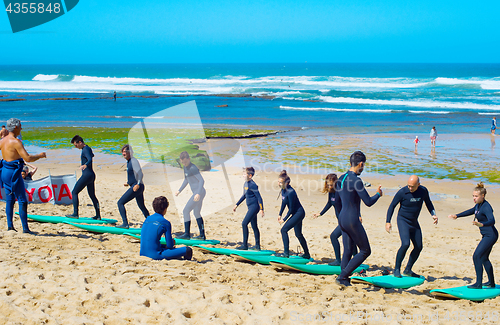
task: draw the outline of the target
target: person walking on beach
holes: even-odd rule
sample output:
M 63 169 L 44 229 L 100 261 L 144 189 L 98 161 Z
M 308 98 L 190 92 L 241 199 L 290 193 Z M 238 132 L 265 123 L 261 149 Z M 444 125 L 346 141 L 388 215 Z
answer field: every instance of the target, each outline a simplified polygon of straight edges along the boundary
M 206 191 L 204 187 L 204 180 L 197 166 L 191 163 L 190 155 L 184 150 L 180 155 L 180 160 L 183 166 L 185 178 L 183 183 L 179 189 L 175 194 L 175 197 L 179 195 L 185 187 L 189 184 L 192 192 L 193 193 L 191 197 L 188 201 L 183 211 L 185 231 L 186 232 L 177 238 L 182 239 L 190 239 L 190 234 L 191 218 L 190 214 L 192 210 L 196 219 L 200 232 L 199 236 L 193 238 L 206 240 L 203 217 L 202 219 L 201 212 L 204 197 L 206 196 Z
M 27 153 L 22 143 L 17 137 L 20 133 L 22 128 L 20 119 L 12 118 L 7 121 L 8 135 L 0 141 L 0 149 L 2 152 L 3 160 L 0 160 L 0 189 L 2 186 L 2 182 L 5 189 L 6 199 L 6 211 L 8 230 L 15 230 L 13 223 L 13 214 L 14 204 L 17 198 L 19 206 L 19 213 L 23 229 L 23 233 L 31 233 L 28 225 L 27 212 L 28 201 L 26 195 L 26 191 L 22 175 L 22 171 L 24 166 L 24 162 L 33 162 L 42 158 L 46 158 L 46 152 L 35 155 L 31 155 Z
M 25 165 L 22 172 L 22 178 L 26 181 L 31 181 L 33 180 L 32 176 L 36 173 L 38 168 L 34 166 L 27 163 L 25 163 L 26 167 Z M 30 172 L 29 168 L 30 169 L 31 167 L 32 171 Z
M 401 246 L 397 253 L 394 271 L 394 277 L 401 277 L 400 268 L 406 253 L 410 245 L 410 240 L 413 244 L 413 248 L 403 275 L 416 277 L 420 277 L 412 271 L 412 267 L 418 258 L 423 247 L 422 238 L 422 232 L 419 224 L 418 219 L 424 201 L 433 219 L 434 224 L 438 224 L 438 219 L 428 191 L 425 187 L 420 185 L 419 176 L 413 175 L 408 179 L 408 185 L 400 189 L 394 197 L 388 209 L 385 228 L 389 234 L 392 228 L 391 221 L 395 208 L 399 203 L 400 207 L 397 216 L 397 223 L 401 242 Z
M 116 97 L 117 95 L 115 90 L 113 95 L 114 101 L 116 101 Z
M 306 259 L 310 259 L 310 255 L 307 243 L 302 233 L 302 225 L 305 215 L 305 211 L 299 200 L 296 192 L 290 185 L 290 178 L 284 169 L 280 174 L 278 180 L 281 191 L 280 191 L 282 202 L 279 214 L 278 221 L 280 224 L 284 224 L 281 229 L 281 233 L 284 246 L 284 250 L 283 257 L 289 257 L 289 240 L 288 231 L 294 228 L 295 234 L 304 251 L 301 257 Z M 285 207 L 288 207 L 288 211 L 285 217 L 282 217 Z
M 492 119 L 491 134 L 494 135 L 495 135 L 496 127 L 496 117 L 493 117 Z
M 430 135 L 431 143 L 431 147 L 435 147 L 436 143 L 437 136 L 437 132 L 435 126 L 433 126 L 433 128 L 431 130 Z
M 354 270 L 362 264 L 371 253 L 369 241 L 364 228 L 359 218 L 360 214 L 360 206 L 361 200 L 369 207 L 375 204 L 383 194 L 381 186 L 378 187 L 377 192 L 374 196 L 370 197 L 367 192 L 362 181 L 359 176 L 365 168 L 366 156 L 360 151 L 355 151 L 350 158 L 350 163 L 351 167 L 348 172 L 341 176 L 336 184 L 336 189 L 335 200 L 340 210 L 339 217 L 339 222 L 342 232 L 344 251 L 341 263 L 341 273 L 336 280 L 336 283 L 342 287 L 350 286 L 350 277 Z M 357 245 L 359 252 L 351 260 L 352 252 Z
M 413 142 L 414 142 L 415 147 L 415 151 L 417 151 L 418 143 L 421 141 L 418 139 L 418 135 L 417 135 Z
M 7 136 L 9 132 L 6 128 L 5 125 L 2 125 L 2 127 L 0 131 L 0 139 L 1 139 Z
M 75 135 L 70 142 L 77 148 L 82 150 L 81 157 L 81 165 L 79 169 L 82 170 L 82 176 L 79 178 L 72 191 L 73 210 L 73 214 L 67 215 L 65 217 L 74 218 L 79 218 L 79 202 L 78 195 L 86 186 L 87 188 L 88 194 L 92 201 L 96 214 L 92 219 L 101 220 L 99 203 L 95 194 L 95 182 L 96 176 L 93 170 L 93 159 L 94 155 L 91 148 L 85 144 L 83 138 L 78 135 Z
M 489 288 L 495 288 L 495 284 L 493 268 L 489 258 L 491 252 L 494 244 L 497 242 L 499 235 L 497 230 L 494 225 L 495 221 L 493 214 L 493 210 L 490 204 L 485 200 L 486 190 L 483 183 L 479 183 L 473 191 L 473 198 L 475 206 L 472 208 L 455 215 L 449 215 L 448 218 L 455 219 L 471 215 L 474 215 L 473 225 L 479 227 L 482 238 L 473 254 L 473 259 L 476 275 L 476 283 L 468 286 L 468 288 L 475 289 L 483 289 L 483 285 Z M 487 274 L 489 281 L 486 283 L 482 284 L 483 272 L 483 267 Z
M 261 217 L 264 217 L 264 212 L 263 201 L 258 189 L 257 184 L 253 181 L 253 177 L 255 174 L 255 169 L 252 167 L 246 167 L 244 174 L 245 178 L 244 191 L 242 196 L 233 208 L 234 213 L 238 207 L 245 199 L 247 204 L 248 210 L 246 215 L 242 223 L 243 235 L 243 242 L 241 246 L 237 247 L 237 249 L 248 250 L 248 236 L 249 238 L 248 224 L 251 223 L 255 238 L 255 250 L 260 250 L 260 232 L 258 228 L 258 213 L 260 212 Z
M 192 249 L 189 247 L 185 247 L 175 248 L 175 243 L 171 233 L 171 223 L 164 218 L 169 204 L 167 197 L 161 196 L 154 199 L 153 204 L 154 214 L 147 217 L 142 226 L 140 244 L 140 256 L 145 256 L 155 260 L 160 260 L 165 259 L 169 260 L 174 259 L 178 259 L 191 260 L 192 256 Z M 161 236 L 165 236 L 166 245 L 162 245 L 160 242 Z
M 150 214 L 144 203 L 144 194 L 145 186 L 143 183 L 143 173 L 139 161 L 133 157 L 132 147 L 128 144 L 126 144 L 122 147 L 121 151 L 123 158 L 127 160 L 127 182 L 123 185 L 129 188 L 118 201 L 118 207 L 123 223 L 115 227 L 120 228 L 124 228 L 128 229 L 129 225 L 126 213 L 125 204 L 135 198 L 138 206 L 146 219 Z

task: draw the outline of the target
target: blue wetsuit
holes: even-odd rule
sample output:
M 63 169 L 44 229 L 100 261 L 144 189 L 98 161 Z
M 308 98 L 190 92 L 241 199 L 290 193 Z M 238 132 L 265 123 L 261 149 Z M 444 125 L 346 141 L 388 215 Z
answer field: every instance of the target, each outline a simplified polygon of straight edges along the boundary
M 171 234 L 171 225 L 169 221 L 164 218 L 161 214 L 155 212 L 155 214 L 148 216 L 143 224 L 141 232 L 140 255 L 149 257 L 156 260 L 169 259 L 180 259 L 181 257 L 185 257 L 189 256 L 187 247 L 175 248 L 175 243 Z M 165 236 L 166 245 L 160 244 L 160 240 L 163 235 Z
M 371 254 L 371 250 L 366 232 L 359 219 L 360 213 L 360 207 L 361 199 L 367 206 L 371 206 L 376 203 L 380 196 L 378 193 L 371 197 L 367 193 L 362 181 L 354 171 L 349 171 L 340 177 L 336 184 L 336 207 L 340 210 L 339 217 L 339 222 L 342 232 L 344 251 L 342 258 L 341 267 L 342 271 L 338 278 L 339 281 L 347 281 L 349 277 L 356 268 L 360 266 L 367 257 Z M 351 259 L 353 251 L 356 246 L 359 248 L 359 252 Z
M 255 240 L 255 245 L 260 247 L 260 232 L 258 228 L 257 217 L 259 211 L 263 209 L 263 201 L 261 196 L 258 190 L 257 184 L 252 180 L 245 182 L 244 187 L 244 192 L 242 196 L 236 204 L 238 206 L 246 199 L 248 210 L 246 215 L 242 223 L 243 235 L 243 246 L 246 247 L 248 246 L 248 235 L 249 237 L 248 225 L 250 222 L 254 232 Z
M 133 157 L 127 161 L 127 183 L 129 186 L 129 188 L 120 199 L 118 202 L 118 208 L 124 224 L 128 225 L 128 220 L 126 214 L 125 204 L 135 198 L 138 205 L 145 218 L 149 216 L 149 212 L 144 203 L 144 193 L 145 187 L 142 181 L 143 177 L 142 170 L 139 163 L 137 159 Z M 139 189 L 134 192 L 133 188 L 135 185 L 139 185 Z
M 22 177 L 22 172 L 24 165 L 24 159 L 18 159 L 10 162 L 4 160 L 0 161 L 0 188 L 2 182 L 5 189 L 6 199 L 6 213 L 8 226 L 9 230 L 13 228 L 13 211 L 16 198 L 19 205 L 19 213 L 24 233 L 29 231 L 27 216 L 27 208 L 28 202 L 23 178 Z
M 289 256 L 289 240 L 288 231 L 294 227 L 295 234 L 301 245 L 304 251 L 304 255 L 309 255 L 307 243 L 302 233 L 302 222 L 305 216 L 305 211 L 301 204 L 295 191 L 289 184 L 287 188 L 281 191 L 282 199 L 282 203 L 279 215 L 281 217 L 283 213 L 285 207 L 288 206 L 288 211 L 286 215 L 283 219 L 285 222 L 281 229 L 281 233 L 284 245 L 284 254 Z
M 402 244 L 397 253 L 395 267 L 396 270 L 400 270 L 402 262 L 409 247 L 411 241 L 414 247 L 410 255 L 405 271 L 405 273 L 409 272 L 418 258 L 423 248 L 422 237 L 422 232 L 419 224 L 418 219 L 424 201 L 430 214 L 435 216 L 435 210 L 430 198 L 428 190 L 421 184 L 413 194 L 407 186 L 403 187 L 397 192 L 392 201 L 387 212 L 386 222 L 390 224 L 395 207 L 400 203 L 400 208 L 398 212 L 397 221 L 400 239 Z
M 200 236 L 204 236 L 204 223 L 203 219 L 201 215 L 201 211 L 204 198 L 206 194 L 206 190 L 204 188 L 204 180 L 200 173 L 199 169 L 194 164 L 190 163 L 191 164 L 184 168 L 184 173 L 185 177 L 184 181 L 179 190 L 180 193 L 189 183 L 191 190 L 193 193 L 191 197 L 188 201 L 183 211 L 184 220 L 185 228 L 185 233 L 188 234 L 190 233 L 190 229 L 191 221 L 190 212 L 193 211 L 193 213 L 196 218 L 197 223 L 200 230 Z M 200 199 L 197 201 L 193 201 L 196 194 L 200 194 Z
M 463 217 L 475 214 L 475 220 L 483 224 L 483 227 L 479 227 L 482 238 L 473 255 L 473 260 L 477 279 L 475 284 L 482 286 L 483 266 L 488 276 L 490 284 L 495 284 L 494 277 L 493 268 L 489 258 L 492 248 L 498 239 L 499 234 L 494 225 L 495 221 L 493 214 L 493 210 L 490 204 L 485 199 L 481 204 L 477 204 L 472 208 L 456 215 L 459 217 Z
M 97 217 L 100 217 L 99 203 L 96 197 L 95 192 L 95 182 L 96 176 L 93 170 L 92 163 L 92 159 L 94 155 L 91 149 L 88 145 L 85 145 L 82 150 L 81 157 L 81 165 L 85 165 L 87 166 L 82 172 L 82 176 L 79 178 L 72 191 L 72 195 L 73 205 L 74 210 L 73 215 L 78 216 L 79 202 L 78 195 L 86 186 L 87 188 L 88 194 L 91 199 L 95 209 Z

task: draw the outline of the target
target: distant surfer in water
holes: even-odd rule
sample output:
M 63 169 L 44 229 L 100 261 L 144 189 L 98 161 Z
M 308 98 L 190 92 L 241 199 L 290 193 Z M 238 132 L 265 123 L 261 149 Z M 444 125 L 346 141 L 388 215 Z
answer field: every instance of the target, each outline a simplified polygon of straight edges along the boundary
M 260 251 L 260 232 L 258 228 L 257 217 L 260 211 L 261 217 L 264 217 L 264 212 L 263 201 L 258 189 L 257 184 L 253 181 L 253 177 L 255 174 L 255 169 L 252 167 L 246 167 L 244 174 L 245 178 L 244 191 L 242 196 L 233 208 L 234 213 L 238 207 L 245 199 L 247 204 L 248 210 L 246 215 L 242 223 L 243 233 L 243 244 L 236 249 L 248 250 L 248 236 L 249 238 L 248 224 L 250 223 L 254 232 L 255 240 L 255 249 Z
M 406 253 L 410 245 L 410 240 L 413 244 L 413 248 L 403 275 L 416 277 L 420 277 L 412 271 L 412 267 L 418 258 L 423 247 L 422 238 L 422 232 L 419 224 L 418 219 L 424 201 L 434 221 L 434 225 L 438 223 L 438 219 L 428 191 L 425 187 L 420 185 L 419 176 L 413 175 L 408 179 L 408 185 L 400 189 L 395 195 L 391 203 L 387 212 L 386 224 L 385 228 L 389 234 L 392 228 L 391 221 L 395 207 L 399 204 L 400 206 L 397 217 L 397 223 L 401 242 L 401 246 L 397 253 L 394 271 L 394 277 L 401 277 L 400 268 Z
M 95 182 L 96 176 L 93 170 L 93 159 L 94 155 L 91 148 L 85 144 L 83 139 L 80 135 L 75 135 L 70 142 L 77 148 L 82 150 L 81 157 L 81 165 L 79 169 L 82 170 L 82 176 L 79 178 L 72 191 L 73 210 L 73 214 L 67 215 L 65 217 L 74 218 L 79 218 L 79 202 L 78 195 L 86 186 L 87 188 L 88 194 L 92 201 L 96 214 L 92 219 L 101 220 L 99 203 L 95 194 Z
M 491 205 L 485 200 L 486 190 L 483 183 L 479 183 L 473 191 L 473 198 L 475 206 L 468 210 L 462 212 L 456 215 L 449 215 L 448 218 L 455 219 L 467 216 L 474 215 L 473 225 L 479 227 L 482 238 L 473 254 L 473 259 L 476 275 L 476 283 L 468 286 L 468 288 L 475 289 L 482 289 L 484 285 L 488 288 L 495 288 L 495 284 L 493 268 L 489 258 L 491 252 L 494 244 L 497 242 L 499 234 L 494 225 L 495 221 Z M 489 281 L 486 283 L 482 284 L 483 272 L 483 267 L 487 274 Z
M 22 177 L 24 162 L 33 162 L 41 158 L 46 158 L 46 152 L 35 155 L 31 155 L 27 153 L 21 141 L 17 137 L 20 133 L 22 128 L 20 119 L 12 118 L 7 121 L 8 135 L 3 138 L 0 142 L 0 148 L 3 158 L 0 162 L 0 189 L 2 186 L 2 182 L 5 189 L 6 211 L 8 230 L 16 231 L 13 225 L 13 214 L 14 204 L 17 198 L 19 206 L 19 213 L 24 233 L 31 233 L 28 225 L 27 214 L 27 209 L 28 203 L 24 181 Z
M 147 217 L 143 224 L 141 232 L 140 255 L 142 256 L 146 256 L 155 260 L 169 259 L 178 259 L 191 260 L 192 256 L 192 249 L 189 247 L 185 247 L 175 248 L 175 243 L 171 233 L 171 223 L 164 218 L 169 204 L 167 197 L 161 196 L 154 199 L 153 204 L 154 214 Z M 165 236 L 166 245 L 162 245 L 160 242 L 161 236 Z
M 304 251 L 302 255 L 303 258 L 310 259 L 309 251 L 306 240 L 302 233 L 302 223 L 305 216 L 305 211 L 299 200 L 296 192 L 290 185 L 290 178 L 284 169 L 280 174 L 278 180 L 281 191 L 280 191 L 282 202 L 278 220 L 280 224 L 284 224 L 281 229 L 281 233 L 284 246 L 284 250 L 283 257 L 289 257 L 289 240 L 288 231 L 294 228 L 295 234 Z M 288 211 L 285 217 L 282 217 L 285 207 L 288 207 Z
M 191 218 L 190 213 L 192 210 L 199 228 L 200 235 L 193 238 L 206 240 L 205 234 L 204 223 L 201 213 L 202 206 L 204 197 L 206 196 L 206 191 L 204 187 L 204 180 L 197 166 L 191 163 L 190 157 L 188 153 L 185 151 L 180 154 L 180 160 L 183 166 L 185 179 L 179 190 L 175 193 L 175 197 L 179 195 L 185 187 L 189 184 L 192 192 L 193 193 L 191 197 L 188 201 L 183 211 L 185 231 L 185 233 L 177 238 L 184 239 L 190 239 L 190 234 Z

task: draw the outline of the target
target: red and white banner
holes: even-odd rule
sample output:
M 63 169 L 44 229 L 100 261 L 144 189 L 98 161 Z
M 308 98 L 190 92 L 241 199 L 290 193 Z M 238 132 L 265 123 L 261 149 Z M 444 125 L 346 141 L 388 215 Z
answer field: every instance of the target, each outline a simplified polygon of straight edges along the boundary
M 72 197 L 71 193 L 77 181 L 75 175 L 64 175 L 60 176 L 50 176 L 34 181 L 25 181 L 26 194 L 29 203 L 42 203 L 63 204 L 65 205 L 72 204 Z M 0 201 L 5 201 L 5 188 L 0 188 Z

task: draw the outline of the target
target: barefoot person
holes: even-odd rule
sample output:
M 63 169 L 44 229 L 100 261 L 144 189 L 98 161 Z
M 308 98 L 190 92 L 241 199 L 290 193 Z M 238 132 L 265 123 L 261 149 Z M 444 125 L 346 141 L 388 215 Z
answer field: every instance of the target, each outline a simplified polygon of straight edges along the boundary
M 29 181 L 33 180 L 32 176 L 36 173 L 38 168 L 34 166 L 27 163 L 25 163 L 26 167 L 25 165 L 22 172 L 22 176 L 25 181 Z M 30 167 L 33 170 L 31 171 L 30 172 Z
M 19 205 L 19 213 L 24 233 L 31 233 L 28 226 L 27 215 L 27 206 L 28 204 L 24 182 L 22 176 L 22 172 L 24 165 L 24 161 L 28 162 L 32 162 L 42 158 L 46 158 L 45 152 L 35 155 L 29 155 L 26 151 L 21 141 L 17 137 L 20 133 L 22 128 L 20 120 L 16 118 L 12 118 L 7 121 L 7 129 L 10 133 L 0 141 L 0 148 L 4 160 L 0 160 L 0 189 L 2 186 L 2 182 L 5 189 L 6 199 L 6 211 L 8 230 L 15 230 L 13 223 L 13 211 L 16 198 Z
M 495 135 L 496 127 L 497 129 L 496 121 L 496 117 L 493 117 L 492 119 L 491 134 L 494 135 Z
M 123 184 L 129 188 L 118 201 L 118 207 L 123 223 L 115 227 L 120 228 L 124 228 L 128 229 L 129 225 L 126 213 L 125 204 L 135 198 L 138 206 L 146 219 L 149 215 L 149 212 L 144 203 L 144 193 L 145 187 L 143 183 L 143 173 L 139 161 L 133 157 L 131 145 L 127 144 L 122 147 L 121 151 L 123 158 L 127 160 L 127 183 Z
M 303 258 L 310 259 L 310 256 L 307 243 L 302 233 L 302 223 L 305 216 L 305 211 L 299 200 L 295 190 L 290 185 L 290 179 L 285 170 L 280 173 L 278 180 L 281 191 L 282 202 L 278 220 L 280 224 L 284 224 L 281 229 L 281 233 L 284 246 L 284 250 L 283 257 L 289 257 L 289 240 L 288 231 L 294 228 L 295 234 L 304 251 L 302 255 Z M 281 218 L 285 208 L 288 207 L 288 211 L 285 217 Z
M 72 191 L 73 207 L 74 211 L 72 215 L 65 215 L 70 218 L 79 218 L 79 202 L 78 195 L 86 186 L 87 188 L 88 194 L 92 201 L 96 214 L 93 219 L 101 220 L 99 204 L 95 194 L 95 182 L 96 176 L 93 170 L 92 164 L 94 155 L 91 148 L 85 144 L 83 138 L 78 135 L 75 135 L 70 142 L 77 148 L 82 150 L 81 157 L 81 163 L 80 170 L 82 170 L 82 176 L 79 178 Z
M 436 145 L 436 140 L 438 135 L 435 126 L 431 129 L 430 135 L 431 143 L 431 147 L 435 147 Z
M 482 289 L 483 285 L 489 288 L 495 288 L 495 284 L 493 268 L 489 258 L 491 251 L 499 236 L 498 232 L 494 225 L 495 221 L 493 214 L 493 210 L 490 204 L 485 200 L 486 190 L 483 183 L 479 183 L 473 192 L 473 198 L 475 205 L 473 208 L 462 212 L 456 215 L 449 215 L 448 217 L 452 219 L 473 215 L 475 216 L 472 224 L 478 227 L 482 236 L 482 238 L 473 254 L 473 259 L 476 275 L 476 283 L 468 286 L 468 288 L 475 289 Z M 483 267 L 487 274 L 489 282 L 482 284 L 483 274 Z
M 394 277 L 401 277 L 400 268 L 406 253 L 410 245 L 410 240 L 413 244 L 413 249 L 411 253 L 406 267 L 403 274 L 407 276 L 420 277 L 412 271 L 412 267 L 418 258 L 423 247 L 422 238 L 422 232 L 419 224 L 418 219 L 424 201 L 429 212 L 434 220 L 434 224 L 438 224 L 438 219 L 436 215 L 434 207 L 430 199 L 429 192 L 425 187 L 420 185 L 419 177 L 413 174 L 408 181 L 408 186 L 402 188 L 397 192 L 392 201 L 387 212 L 386 224 L 385 228 L 389 234 L 392 228 L 391 221 L 395 207 L 399 204 L 400 206 L 397 217 L 397 223 L 401 242 L 401 246 L 397 253 L 394 271 Z
M 175 193 L 175 197 L 179 195 L 185 187 L 189 184 L 192 192 L 193 193 L 191 197 L 188 201 L 183 211 L 185 231 L 185 233 L 177 238 L 184 239 L 190 239 L 190 234 L 191 218 L 190 213 L 192 210 L 199 228 L 200 235 L 193 238 L 197 239 L 201 239 L 205 240 L 204 222 L 201 213 L 202 206 L 206 191 L 204 188 L 204 180 L 197 166 L 191 163 L 190 157 L 188 153 L 185 151 L 180 154 L 180 160 L 184 168 L 185 179 L 179 190 Z
M 154 214 L 147 217 L 142 227 L 140 245 L 140 256 L 146 256 L 155 260 L 169 259 L 178 259 L 191 260 L 192 256 L 192 249 L 188 247 L 175 248 L 175 243 L 171 233 L 171 223 L 164 218 L 169 204 L 167 197 L 161 196 L 154 199 L 153 204 Z M 162 245 L 160 242 L 161 236 L 165 236 L 166 245 Z
M 344 251 L 342 258 L 341 267 L 342 270 L 336 281 L 341 287 L 350 286 L 350 277 L 354 270 L 362 264 L 371 253 L 371 250 L 368 238 L 360 220 L 360 206 L 361 200 L 369 207 L 375 204 L 382 195 L 381 185 L 374 196 L 370 197 L 367 192 L 361 179 L 358 177 L 364 169 L 366 157 L 361 151 L 355 151 L 350 158 L 350 163 L 351 167 L 348 172 L 341 176 L 336 184 L 336 193 L 335 198 L 340 210 L 339 217 L 339 222 L 342 232 Z M 359 252 L 351 260 L 352 252 L 357 245 Z
M 0 131 L 0 139 L 1 139 L 7 136 L 9 132 L 6 128 L 5 125 L 2 125 L 2 127 Z

